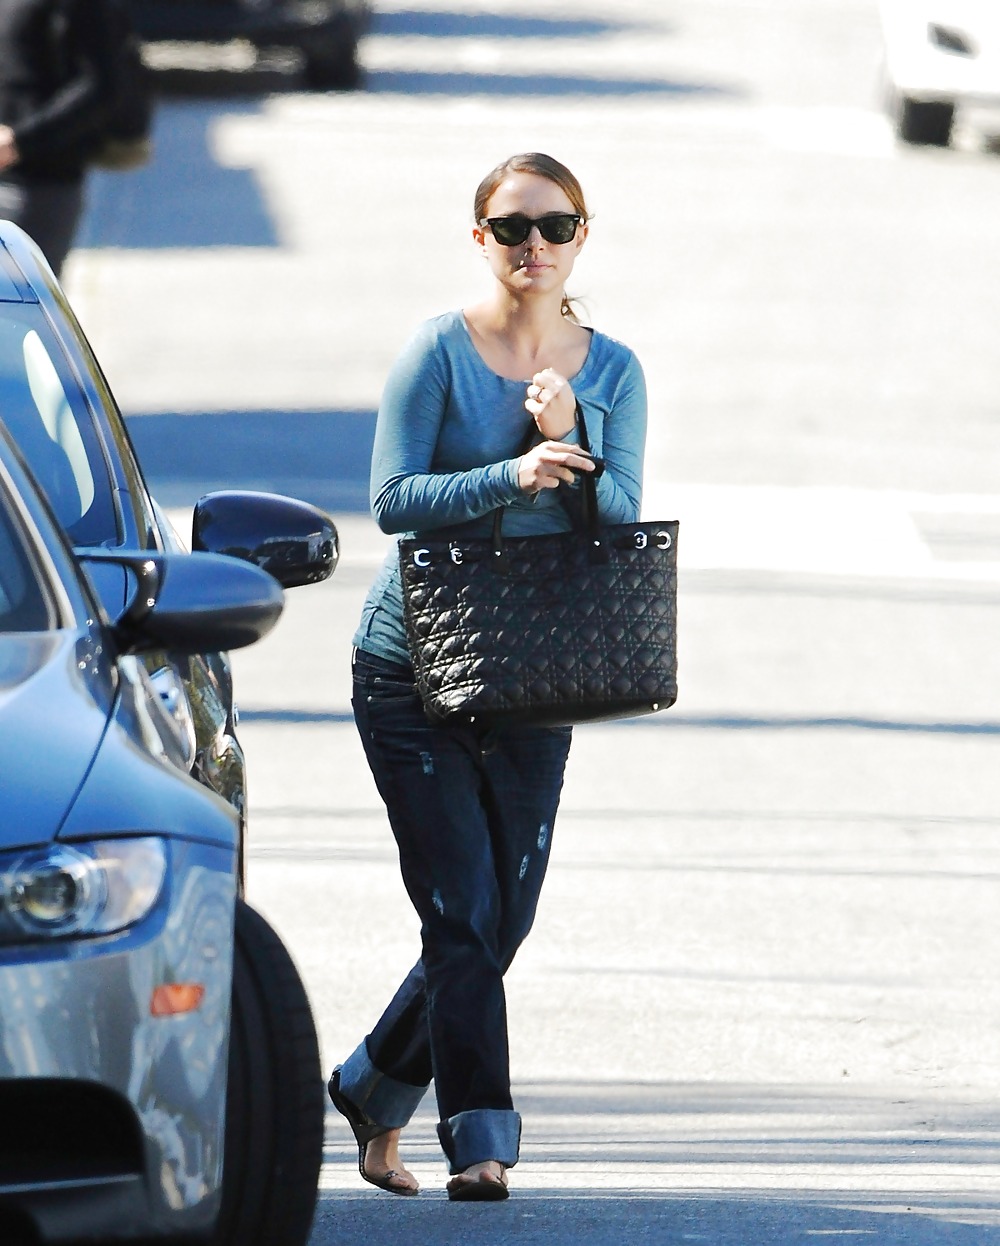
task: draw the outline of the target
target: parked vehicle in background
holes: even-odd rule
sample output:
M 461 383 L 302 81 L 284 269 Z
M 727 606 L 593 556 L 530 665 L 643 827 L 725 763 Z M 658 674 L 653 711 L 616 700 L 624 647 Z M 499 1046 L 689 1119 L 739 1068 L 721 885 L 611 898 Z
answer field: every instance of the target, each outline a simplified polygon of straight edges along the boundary
M 156 650 L 195 653 L 249 645 L 269 631 L 282 609 L 282 590 L 272 576 L 244 561 L 214 554 L 92 548 L 77 559 L 8 433 L 0 421 L 0 1081 L 0 1240 L 5 1244 L 78 1242 L 205 1242 L 217 1246 L 305 1246 L 312 1219 L 322 1147 L 324 1113 L 316 1032 L 302 984 L 277 935 L 238 897 L 239 816 L 231 806 L 181 772 L 184 742 L 137 656 Z M 81 561 L 130 574 L 137 589 L 113 620 L 102 610 Z
M 121 549 L 154 553 L 183 551 L 183 543 L 149 494 L 122 417 L 98 363 L 62 291 L 37 249 L 23 232 L 8 222 L 0 222 L 0 414 L 78 552 Z M 286 588 L 326 579 L 336 567 L 339 550 L 336 528 L 327 514 L 304 502 L 275 495 L 234 491 L 207 495 L 195 508 L 192 543 L 196 549 L 247 557 L 271 573 Z M 230 665 L 225 653 L 146 651 L 142 657 L 154 686 L 174 719 L 185 750 L 182 768 L 229 802 L 245 822 L 246 794 L 245 758 L 239 741 Z M 131 587 L 124 563 L 90 561 L 87 569 L 111 618 L 123 610 Z M 239 875 L 243 878 L 244 846 L 241 833 Z
M 133 22 L 140 36 L 147 41 L 226 41 L 238 38 L 247 40 L 259 48 L 274 46 L 295 48 L 302 54 L 304 82 L 311 88 L 348 90 L 360 86 L 362 77 L 358 59 L 358 44 L 371 14 L 367 0 L 130 0 Z
M 907 143 L 946 147 L 950 144 L 957 109 L 982 108 L 1000 111 L 1000 8 L 994 0 L 881 0 L 881 15 L 884 38 L 885 101 L 898 137 Z

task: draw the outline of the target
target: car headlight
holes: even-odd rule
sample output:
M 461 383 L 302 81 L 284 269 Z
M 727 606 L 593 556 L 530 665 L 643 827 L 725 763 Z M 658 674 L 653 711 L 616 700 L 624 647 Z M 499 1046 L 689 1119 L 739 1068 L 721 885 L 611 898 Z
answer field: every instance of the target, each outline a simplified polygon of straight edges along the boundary
M 29 852 L 0 863 L 0 939 L 6 942 L 109 934 L 141 921 L 153 909 L 163 888 L 167 866 L 165 841 L 149 837 L 54 846 Z

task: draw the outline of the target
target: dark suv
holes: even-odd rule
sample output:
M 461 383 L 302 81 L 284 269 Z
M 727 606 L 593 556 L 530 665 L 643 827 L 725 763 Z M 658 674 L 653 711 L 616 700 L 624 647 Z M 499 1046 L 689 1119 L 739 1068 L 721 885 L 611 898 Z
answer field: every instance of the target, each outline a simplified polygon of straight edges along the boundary
M 371 13 L 367 0 L 130 0 L 133 24 L 144 41 L 225 41 L 236 38 L 246 39 L 258 47 L 278 46 L 296 48 L 302 53 L 304 81 L 310 88 L 350 90 L 360 85 L 361 74 L 358 62 L 358 43 Z

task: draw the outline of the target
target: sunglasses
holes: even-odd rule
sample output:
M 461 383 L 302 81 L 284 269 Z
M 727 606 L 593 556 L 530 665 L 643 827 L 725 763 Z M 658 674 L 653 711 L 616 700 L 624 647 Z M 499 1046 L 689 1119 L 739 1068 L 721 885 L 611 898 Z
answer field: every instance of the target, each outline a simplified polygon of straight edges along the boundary
M 520 213 L 484 219 L 479 222 L 481 227 L 488 226 L 499 244 L 509 247 L 523 244 L 529 236 L 533 227 L 537 227 L 542 238 L 550 244 L 562 245 L 572 241 L 582 218 L 579 214 L 563 213 L 552 213 L 534 219 Z

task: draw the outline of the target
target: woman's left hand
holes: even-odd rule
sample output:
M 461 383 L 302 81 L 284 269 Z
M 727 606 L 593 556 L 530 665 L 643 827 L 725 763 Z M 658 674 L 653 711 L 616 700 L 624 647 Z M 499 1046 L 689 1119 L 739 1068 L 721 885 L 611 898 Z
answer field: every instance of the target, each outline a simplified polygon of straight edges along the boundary
M 540 432 L 547 440 L 560 441 L 575 427 L 576 402 L 574 393 L 567 379 L 551 368 L 546 368 L 533 376 L 527 388 L 527 395 L 524 406 L 531 413 Z

